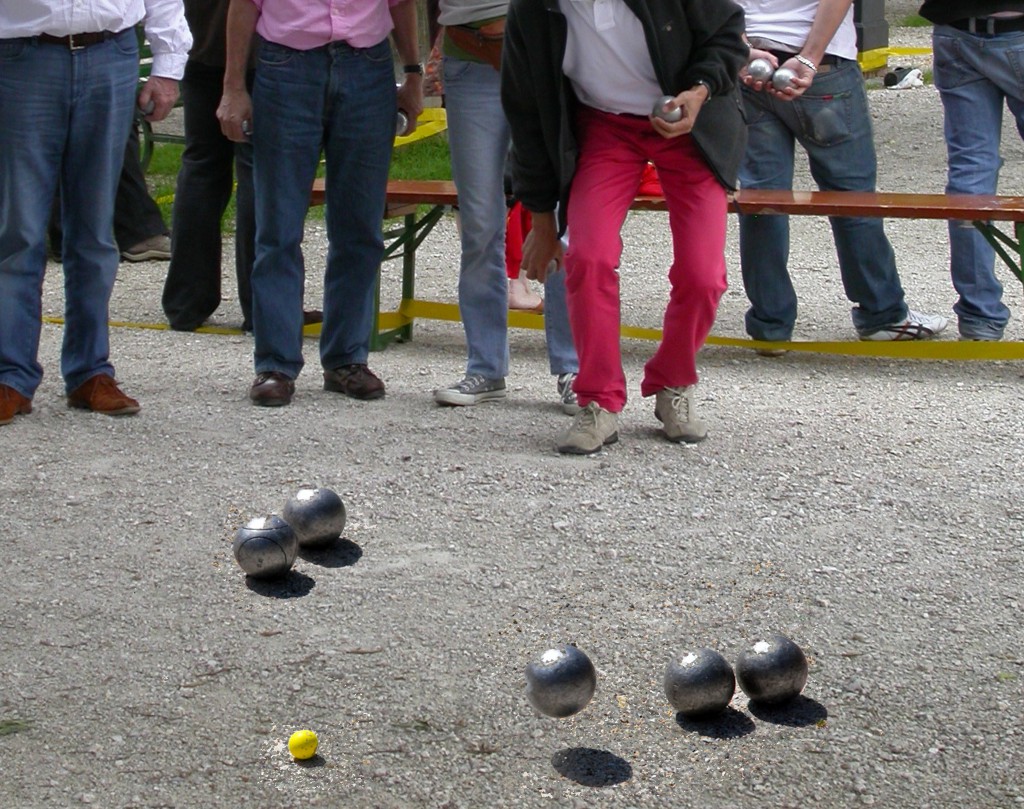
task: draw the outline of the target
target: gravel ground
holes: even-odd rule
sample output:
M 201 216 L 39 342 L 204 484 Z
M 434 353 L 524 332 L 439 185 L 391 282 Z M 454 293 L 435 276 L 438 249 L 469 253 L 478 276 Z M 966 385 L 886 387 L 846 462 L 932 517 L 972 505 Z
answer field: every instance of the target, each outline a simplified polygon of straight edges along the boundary
M 116 420 L 65 409 L 57 367 L 62 328 L 44 324 L 41 354 L 47 373 L 31 414 L 2 429 L 9 569 L 0 604 L 0 804 L 13 807 L 94 806 L 599 807 L 723 806 L 1011 806 L 1024 803 L 1024 777 L 1020 763 L 1024 632 L 1020 627 L 1023 508 L 1021 367 L 1009 362 L 934 362 L 796 353 L 771 361 L 734 347 L 702 351 L 699 404 L 713 431 L 706 443 L 684 448 L 659 440 L 650 402 L 637 393 L 650 342 L 624 342 L 631 399 L 621 419 L 621 442 L 592 458 L 559 457 L 552 439 L 568 422 L 557 408 L 540 332 L 514 331 L 509 400 L 472 409 L 437 409 L 429 392 L 460 375 L 464 352 L 459 324 L 421 320 L 413 340 L 370 357 L 389 387 L 386 400 L 360 404 L 320 390 L 313 340 L 294 405 L 275 411 L 248 405 L 252 345 L 248 337 L 115 327 L 111 335 L 119 379 L 145 406 L 138 418 Z M 670 656 L 701 645 L 717 648 L 730 659 L 771 630 L 790 634 L 809 654 L 810 678 L 802 699 L 782 711 L 757 708 L 738 693 L 725 717 L 706 724 L 675 719 L 660 681 Z M 233 533 L 246 519 L 275 511 L 307 484 L 334 487 L 349 508 L 344 540 L 332 551 L 304 555 L 280 584 L 247 582 L 230 555 Z M 872 92 L 882 190 L 943 190 L 941 111 L 933 88 Z M 792 268 L 802 299 L 798 339 L 850 340 L 852 332 L 826 223 L 794 218 Z M 598 690 L 588 709 L 565 721 L 537 716 L 523 697 L 523 668 L 537 653 L 558 642 L 576 642 L 598 667 Z M 623 274 L 624 320 L 656 327 L 665 292 L 666 222 L 654 213 L 628 220 Z M 888 226 L 912 306 L 948 313 L 952 301 L 944 224 L 892 221 Z M 159 295 L 165 264 L 123 265 L 112 305 L 113 320 L 160 324 Z M 453 301 L 457 258 L 454 227 L 446 220 L 422 246 L 419 291 L 424 298 Z M 723 302 L 715 334 L 742 337 L 743 296 L 733 231 L 728 248 L 733 285 Z M 292 763 L 284 747 L 289 733 L 306 726 L 320 733 L 321 753 L 307 765 Z M 1007 127 L 1003 192 L 1021 192 L 1022 143 Z M 308 303 L 318 301 L 322 228 L 310 221 Z M 62 312 L 61 274 L 54 265 L 45 284 L 45 314 Z M 240 318 L 229 288 L 215 325 L 236 326 Z M 1008 304 L 1020 311 L 1021 286 L 1005 272 Z M 385 297 L 397 295 L 396 269 L 385 282 Z M 895 45 L 925 36 L 899 30 Z M 1018 318 L 1006 338 L 1021 340 Z

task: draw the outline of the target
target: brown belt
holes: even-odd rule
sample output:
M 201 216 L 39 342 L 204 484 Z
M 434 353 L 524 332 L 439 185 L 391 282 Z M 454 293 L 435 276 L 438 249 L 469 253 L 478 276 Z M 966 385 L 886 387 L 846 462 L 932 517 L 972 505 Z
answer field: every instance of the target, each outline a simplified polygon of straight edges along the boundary
M 62 36 L 55 36 L 47 34 L 39 34 L 37 38 L 40 43 L 59 45 L 72 50 L 86 47 L 104 42 L 116 36 L 118 32 L 103 31 L 91 33 L 81 33 Z

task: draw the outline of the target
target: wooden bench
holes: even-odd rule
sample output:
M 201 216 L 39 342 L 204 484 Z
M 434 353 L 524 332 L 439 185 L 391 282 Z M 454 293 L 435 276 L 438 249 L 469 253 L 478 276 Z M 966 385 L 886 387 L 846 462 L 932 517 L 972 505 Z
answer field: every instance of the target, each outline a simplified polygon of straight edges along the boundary
M 986 238 L 1016 277 L 1024 284 L 1024 196 L 981 196 L 967 195 L 809 191 L 747 190 L 738 192 L 730 201 L 730 211 L 742 214 L 844 216 L 970 221 Z M 377 316 L 372 343 L 376 350 L 395 340 L 411 340 L 414 318 L 458 320 L 458 305 L 419 301 L 415 298 L 415 260 L 418 247 L 440 219 L 445 209 L 458 203 L 456 189 L 451 181 L 413 180 L 391 180 L 387 190 L 387 218 L 402 218 L 402 224 L 385 230 L 385 260 L 402 256 L 402 301 L 397 312 L 379 312 L 379 284 Z M 542 317 L 532 313 L 509 311 L 509 322 L 512 326 L 543 328 Z M 662 196 L 638 196 L 633 202 L 631 210 L 668 211 Z M 707 342 L 758 348 L 777 344 L 712 337 Z M 623 326 L 623 336 L 656 339 L 661 331 Z M 875 343 L 850 353 L 892 354 L 892 346 Z M 324 180 L 314 182 L 310 204 L 324 203 Z M 1009 236 L 996 226 L 996 222 L 1012 222 L 1015 235 Z M 993 358 L 1024 358 L 1015 348 L 1009 353 L 997 351 Z M 916 353 L 907 342 L 898 346 L 900 355 Z M 947 350 L 943 356 L 971 356 L 964 350 Z M 421 206 L 427 206 L 427 212 L 419 214 Z

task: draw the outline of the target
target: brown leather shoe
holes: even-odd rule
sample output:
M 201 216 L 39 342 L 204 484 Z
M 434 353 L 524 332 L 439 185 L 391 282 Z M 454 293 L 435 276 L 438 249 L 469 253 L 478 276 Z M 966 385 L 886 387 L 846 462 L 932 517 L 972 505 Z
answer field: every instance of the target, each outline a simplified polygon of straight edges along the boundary
M 256 377 L 250 389 L 249 398 L 255 405 L 270 407 L 285 406 L 290 404 L 295 389 L 294 380 L 280 372 L 261 372 Z
M 139 403 L 122 392 L 113 378 L 106 374 L 100 374 L 91 378 L 73 391 L 69 393 L 67 399 L 69 407 L 88 410 L 110 416 L 133 415 L 141 410 Z
M 0 426 L 10 423 L 16 415 L 25 415 L 30 413 L 32 409 L 30 400 L 8 385 L 0 384 Z
M 385 384 L 364 364 L 348 364 L 335 369 L 325 369 L 323 373 L 324 381 L 324 390 L 341 393 L 352 398 L 363 400 L 372 400 L 381 398 L 385 396 Z

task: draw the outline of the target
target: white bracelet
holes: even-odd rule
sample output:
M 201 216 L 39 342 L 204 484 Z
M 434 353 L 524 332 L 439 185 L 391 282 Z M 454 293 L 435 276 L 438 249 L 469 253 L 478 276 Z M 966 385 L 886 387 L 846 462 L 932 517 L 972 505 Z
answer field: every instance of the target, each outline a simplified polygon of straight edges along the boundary
M 809 59 L 805 57 L 801 54 L 797 54 L 794 58 L 803 65 L 812 71 L 812 72 L 817 73 L 817 66 Z

